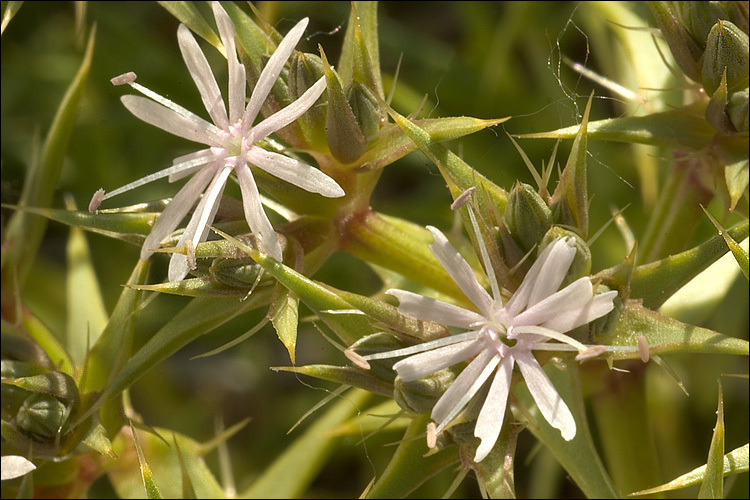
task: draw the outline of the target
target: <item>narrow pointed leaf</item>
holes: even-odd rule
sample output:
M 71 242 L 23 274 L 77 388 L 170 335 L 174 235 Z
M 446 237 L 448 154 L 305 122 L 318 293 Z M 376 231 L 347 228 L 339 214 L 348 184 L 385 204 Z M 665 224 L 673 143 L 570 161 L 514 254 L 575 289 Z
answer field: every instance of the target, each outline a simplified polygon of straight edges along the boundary
M 194 4 L 182 1 L 159 1 L 158 3 L 183 24 L 184 24 L 194 32 L 212 45 L 226 56 L 224 47 L 216 33 L 211 28 L 197 9 Z
M 187 469 L 185 461 L 175 435 L 173 433 L 173 443 L 179 461 L 182 481 L 182 499 L 193 499 L 197 498 L 190 476 Z
M 705 102 L 699 102 L 684 107 L 643 116 L 618 118 L 589 122 L 587 129 L 588 138 L 594 140 L 603 140 L 654 145 L 691 151 L 698 151 L 708 147 L 716 131 L 705 119 Z M 552 138 L 573 139 L 579 129 L 578 125 L 549 132 L 515 135 L 524 138 Z
M 633 272 L 631 284 L 631 298 L 642 298 L 644 306 L 653 309 L 658 308 L 673 294 L 710 265 L 721 257 L 727 250 L 727 246 L 722 237 L 717 235 L 698 246 L 686 251 L 649 264 L 638 266 Z M 736 241 L 740 241 L 748 236 L 749 224 L 745 221 L 726 231 L 727 235 Z
M 143 451 L 140 446 L 137 435 L 131 421 L 131 430 L 134 440 L 134 445 L 136 449 L 141 476 L 146 492 L 146 497 L 150 499 L 158 499 L 162 498 L 160 491 L 153 477 L 153 474 L 144 456 Z
M 370 392 L 388 397 L 393 397 L 393 385 L 377 378 L 362 370 L 350 367 L 345 367 L 326 365 L 307 365 L 299 367 L 272 367 L 271 369 L 275 371 L 281 371 L 297 373 L 321 379 L 359 388 Z
M 372 76 L 372 81 L 375 85 L 379 96 L 384 98 L 380 68 L 377 7 L 377 2 L 356 1 L 352 3 L 352 8 L 348 22 L 338 67 L 339 73 L 344 82 L 351 82 L 359 66 L 361 72 L 364 61 L 356 57 L 364 51 L 359 45 L 364 43 L 364 48 L 369 57 L 369 66 L 368 70 Z M 361 38 L 356 37 L 358 31 Z
M 748 341 L 741 339 L 727 336 L 708 329 L 686 324 L 660 314 L 644 307 L 636 301 L 627 300 L 622 315 L 613 333 L 612 338 L 607 340 L 606 344 L 613 346 L 638 346 L 638 337 L 642 335 L 646 338 L 651 356 L 670 353 L 711 353 L 740 355 L 747 356 L 750 352 Z M 622 359 L 639 359 L 638 349 L 608 352 L 607 356 L 615 360 Z
M 284 345 L 289 353 L 292 364 L 295 364 L 295 353 L 297 336 L 298 318 L 298 309 L 299 299 L 289 291 L 285 289 L 272 304 L 271 320 L 279 339 Z
M 717 419 L 712 438 L 707 461 L 706 468 L 701 487 L 699 491 L 698 498 L 716 498 L 720 499 L 724 497 L 723 488 L 724 476 L 723 472 L 725 439 L 724 417 L 722 387 L 719 380 Z
M 707 465 L 703 465 L 661 486 L 632 493 L 628 496 L 645 495 L 674 490 L 693 486 L 702 482 L 706 472 Z M 723 456 L 723 475 L 726 476 L 734 474 L 747 473 L 749 469 L 750 459 L 749 444 L 744 445 Z
M 740 245 L 737 241 L 730 236 L 727 232 L 715 219 L 708 211 L 704 209 L 704 213 L 706 214 L 718 231 L 720 236 L 722 237 L 736 260 L 746 279 L 749 279 L 748 268 L 748 254 Z

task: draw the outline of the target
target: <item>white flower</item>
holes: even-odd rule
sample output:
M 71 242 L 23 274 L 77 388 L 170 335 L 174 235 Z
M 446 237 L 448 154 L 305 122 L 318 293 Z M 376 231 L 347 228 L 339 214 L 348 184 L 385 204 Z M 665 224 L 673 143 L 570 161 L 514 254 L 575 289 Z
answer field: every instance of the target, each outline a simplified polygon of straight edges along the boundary
M 576 423 L 571 413 L 532 353 L 533 349 L 580 351 L 579 359 L 602 353 L 601 346 L 587 346 L 563 334 L 603 316 L 613 310 L 614 291 L 595 295 L 589 277 L 584 277 L 558 290 L 576 254 L 572 239 L 560 238 L 549 244 L 541 253 L 512 297 L 503 305 L 498 286 L 492 272 L 488 273 L 493 293 L 489 294 L 479 283 L 471 268 L 438 229 L 428 226 L 434 238 L 430 250 L 479 312 L 473 311 L 406 291 L 393 289 L 386 291 L 399 299 L 399 312 L 415 318 L 467 329 L 467 332 L 399 350 L 363 356 L 364 361 L 409 355 L 393 367 L 404 382 L 413 381 L 463 361 L 471 361 L 433 407 L 431 417 L 437 424 L 437 435 L 446 428 L 494 373 L 490 388 L 479 414 L 473 434 L 481 440 L 474 459 L 475 463 L 483 460 L 493 448 L 501 431 L 509 393 L 513 368 L 517 365 L 541 413 L 552 426 L 560 430 L 564 439 L 569 440 L 576 435 Z M 482 247 L 483 261 L 488 264 L 486 250 Z M 545 344 L 549 340 L 556 340 L 564 343 Z
M 254 124 L 262 105 L 307 26 L 308 18 L 303 19 L 284 38 L 264 68 L 246 106 L 246 90 L 247 84 L 245 68 L 238 60 L 235 45 L 235 26 L 218 2 L 213 2 L 213 9 L 220 36 L 226 50 L 228 63 L 228 113 L 217 83 L 205 56 L 187 27 L 180 24 L 178 31 L 178 41 L 184 59 L 213 123 L 207 121 L 167 99 L 134 82 L 135 75 L 129 74 L 113 79 L 113 84 L 126 83 L 151 99 L 130 95 L 121 97 L 123 104 L 138 118 L 173 134 L 209 146 L 204 149 L 175 159 L 171 167 L 138 180 L 98 198 L 106 199 L 167 175 L 170 182 L 195 174 L 181 189 L 157 220 L 142 248 L 141 259 L 146 259 L 167 235 L 172 232 L 197 202 L 197 206 L 178 244 L 190 249 L 206 239 L 209 225 L 214 219 L 229 174 L 235 173 L 241 190 L 246 221 L 259 242 L 260 249 L 277 260 L 282 260 L 282 251 L 275 232 L 263 209 L 250 164 L 301 188 L 328 197 L 342 197 L 345 193 L 335 181 L 319 170 L 292 158 L 257 147 L 256 143 L 293 122 L 309 109 L 325 90 L 325 79 L 321 78 L 297 100 L 266 119 Z M 189 270 L 188 255 L 174 253 L 171 258 L 169 269 L 169 281 L 183 280 Z
M 36 466 L 30 461 L 24 457 L 16 455 L 6 455 L 1 457 L 0 461 L 1 463 L 1 478 L 3 481 L 20 477 L 29 473 L 36 469 Z

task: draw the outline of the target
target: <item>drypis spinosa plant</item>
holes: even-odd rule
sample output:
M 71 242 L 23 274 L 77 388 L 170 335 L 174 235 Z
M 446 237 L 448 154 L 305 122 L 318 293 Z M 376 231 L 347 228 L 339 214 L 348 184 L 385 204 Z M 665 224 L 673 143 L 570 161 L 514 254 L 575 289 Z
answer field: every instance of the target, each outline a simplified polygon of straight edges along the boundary
M 748 222 L 748 2 L 446 3 L 432 5 L 398 2 L 236 4 L 231 2 L 135 4 L 126 9 L 106 3 L 38 6 L 7 2 L 3 18 L 2 497 L 274 497 L 326 496 L 399 497 L 616 497 L 654 495 L 747 498 Z M 33 127 L 48 120 L 56 111 L 42 141 Z M 115 195 L 128 206 L 110 207 Z M 144 96 L 122 93 L 125 84 Z

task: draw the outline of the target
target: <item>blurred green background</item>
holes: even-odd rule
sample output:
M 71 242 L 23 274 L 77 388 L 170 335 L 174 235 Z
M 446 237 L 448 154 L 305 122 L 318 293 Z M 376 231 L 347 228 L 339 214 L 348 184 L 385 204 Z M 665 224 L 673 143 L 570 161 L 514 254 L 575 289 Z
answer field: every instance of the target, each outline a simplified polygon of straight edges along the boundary
M 533 184 L 532 177 L 505 133 L 540 132 L 577 124 L 590 91 L 596 90 L 592 120 L 620 116 L 637 108 L 574 72 L 559 60 L 561 54 L 627 86 L 631 67 L 608 20 L 627 22 L 613 17 L 614 7 L 596 3 L 558 2 L 382 2 L 379 7 L 381 64 L 388 96 L 400 57 L 401 65 L 392 105 L 406 116 L 428 95 L 420 117 L 471 115 L 481 118 L 514 117 L 509 122 L 450 144 L 475 169 L 508 190 L 517 180 Z M 90 3 L 26 2 L 2 35 L 2 203 L 13 204 L 18 200 L 26 171 L 48 128 L 60 99 L 80 64 L 86 33 L 97 24 L 96 46 L 91 72 L 53 206 L 63 208 L 62 194 L 70 192 L 79 207 L 86 207 L 96 188 L 110 190 L 169 165 L 174 157 L 194 150 L 193 144 L 138 121 L 120 104 L 119 97 L 131 90 L 110 85 L 109 79 L 127 71 L 137 72 L 140 83 L 193 111 L 204 109 L 175 43 L 178 21 L 155 2 L 96 2 Z M 219 412 L 228 426 L 249 416 L 254 420 L 230 442 L 238 490 L 245 486 L 296 437 L 285 433 L 309 408 L 335 388 L 322 382 L 269 371 L 268 366 L 289 365 L 289 358 L 270 325 L 244 343 L 215 357 L 192 361 L 188 358 L 221 345 L 253 327 L 266 312 L 256 310 L 204 336 L 140 379 L 131 392 L 135 407 L 151 425 L 171 428 L 201 441 L 212 437 L 214 415 Z M 680 433 L 685 449 L 663 449 L 665 481 L 704 463 L 715 419 L 717 374 L 747 372 L 747 359 L 693 355 L 667 359 L 692 393 L 690 399 L 653 363 L 647 367 L 649 402 L 653 404 L 655 433 Z M 624 215 L 638 237 L 654 204 L 651 196 L 670 164 L 670 151 L 653 151 L 649 157 L 632 145 L 590 141 L 589 188 L 592 199 L 591 234 L 610 219 L 612 210 L 630 205 Z M 436 167 L 416 152 L 386 168 L 371 203 L 376 211 L 448 230 L 453 223 L 449 193 Z M 374 475 L 383 470 L 401 434 L 385 431 L 359 444 L 360 436 L 346 438 L 308 495 L 317 497 L 358 495 Z M 57 333 L 65 331 L 65 246 L 69 228 L 52 222 L 24 292 L 25 303 Z M 299 49 L 313 53 L 320 43 L 333 62 L 337 59 L 350 9 L 348 2 L 260 2 L 256 5 L 282 34 L 302 16 L 312 18 Z M 575 497 L 577 490 L 560 469 L 550 465 L 545 453 L 532 454 L 534 441 L 527 432 L 521 438 L 516 469 L 518 495 L 546 494 Z M 107 308 L 111 310 L 138 257 L 139 248 L 92 234 L 88 239 Z M 368 294 L 380 289 L 380 280 L 368 266 L 347 255 L 338 253 L 314 277 L 342 289 Z M 739 280 L 702 325 L 726 334 L 748 338 L 748 282 Z M 748 396 L 746 379 L 724 379 L 727 451 L 747 442 Z M 296 364 L 346 364 L 345 358 L 308 323 L 301 326 Z M 160 296 L 141 316 L 136 334 L 141 344 L 188 301 L 182 297 Z M 613 224 L 593 245 L 594 272 L 621 261 L 628 249 Z M 163 179 L 104 203 L 103 209 L 170 197 L 179 189 Z M 519 140 L 535 166 L 549 159 L 554 140 Z M 447 470 L 415 493 L 414 497 L 442 495 L 457 473 Z M 217 51 L 202 42 L 221 87 L 226 86 L 226 65 Z M 549 486 L 527 484 L 525 470 L 549 466 Z M 159 282 L 166 276 L 166 258 L 155 257 L 150 282 Z M 730 496 L 747 497 L 747 473 L 730 489 Z M 694 244 L 706 240 L 714 230 L 706 219 L 694 236 Z M 466 479 L 456 496 L 478 496 L 474 482 Z M 556 161 L 564 163 L 571 144 L 561 142 Z M 638 170 L 645 160 L 652 178 L 645 186 Z M 628 7 L 650 18 L 645 4 Z M 105 480 L 96 486 L 102 496 L 109 492 Z M 3 228 L 12 211 L 2 208 Z M 678 104 L 679 91 L 666 97 Z M 208 4 L 199 6 L 210 20 Z

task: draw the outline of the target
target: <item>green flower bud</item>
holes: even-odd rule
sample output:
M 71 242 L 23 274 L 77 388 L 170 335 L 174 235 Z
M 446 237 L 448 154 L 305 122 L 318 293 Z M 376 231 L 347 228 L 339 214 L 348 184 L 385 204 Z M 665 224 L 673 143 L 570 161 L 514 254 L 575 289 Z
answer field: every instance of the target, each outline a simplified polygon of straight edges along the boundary
M 734 128 L 737 132 L 746 134 L 749 132 L 750 128 L 748 112 L 749 90 L 750 89 L 746 88 L 745 89 L 734 93 L 730 96 L 726 109 L 730 121 Z
M 589 343 L 597 343 L 601 342 L 609 336 L 613 331 L 618 322 L 624 308 L 624 305 L 619 292 L 613 301 L 614 308 L 610 313 L 595 320 L 586 325 L 588 332 L 588 338 L 584 340 Z M 610 288 L 600 283 L 596 288 L 596 294 L 601 294 L 610 291 Z
M 682 1 L 674 3 L 675 8 L 682 23 L 686 30 L 690 33 L 697 44 L 704 48 L 710 31 L 718 20 L 729 20 L 729 15 L 722 4 L 724 2 L 710 1 Z
M 418 414 L 427 412 L 432 410 L 437 401 L 453 382 L 456 376 L 453 370 L 448 368 L 439 371 L 429 376 L 410 382 L 403 382 L 400 377 L 396 377 L 394 384 L 394 398 L 401 408 L 409 412 Z
M 255 283 L 261 268 L 252 258 L 248 258 L 231 259 L 233 258 L 226 259 L 222 258 L 214 259 L 210 266 L 209 271 L 210 275 L 215 279 L 220 282 L 233 287 L 244 288 L 251 288 Z
M 676 62 L 685 75 L 696 82 L 701 82 L 701 71 L 700 60 L 703 53 L 703 46 L 697 44 L 671 7 L 670 2 L 663 2 L 651 1 L 649 4 L 655 19 L 665 39 Z
M 42 442 L 47 441 L 54 440 L 67 418 L 69 411 L 65 403 L 50 395 L 37 393 L 30 396 L 26 399 L 16 415 L 16 419 L 18 427 L 27 434 Z
M 591 263 L 592 259 L 589 247 L 583 239 L 576 233 L 558 226 L 554 226 L 549 230 L 542 240 L 538 252 L 540 252 L 556 239 L 564 237 L 568 237 L 573 239 L 576 249 L 576 254 L 566 275 L 561 286 L 561 288 L 584 276 L 588 276 L 591 271 Z
M 524 251 L 528 251 L 540 243 L 552 225 L 551 211 L 545 202 L 531 186 L 518 182 L 511 191 L 504 214 L 505 225 Z
M 728 95 L 748 87 L 750 80 L 748 73 L 750 67 L 749 58 L 750 43 L 747 35 L 731 22 L 719 20 L 712 28 L 708 37 L 702 67 L 702 79 L 704 88 L 707 94 L 711 96 L 715 93 L 721 84 L 722 76 L 726 70 L 726 83 Z
M 321 55 L 323 60 L 327 85 L 326 93 L 328 97 L 328 105 L 326 117 L 326 136 L 331 154 L 339 161 L 346 164 L 352 163 L 361 157 L 365 150 L 367 141 L 360 127 L 344 92 L 338 77 L 328 63 L 325 53 L 321 50 Z
M 292 55 L 290 65 L 288 85 L 291 98 L 295 100 L 301 96 L 321 78 L 325 73 L 322 59 L 317 55 L 295 51 Z M 307 143 L 314 149 L 323 153 L 329 153 L 325 132 L 326 110 L 326 94 L 324 93 L 312 107 L 297 120 L 298 124 Z
M 374 135 L 380 131 L 381 115 L 379 105 L 375 97 L 365 84 L 357 82 L 351 82 L 346 88 L 345 92 L 349 104 L 353 112 L 361 131 L 366 138 Z

